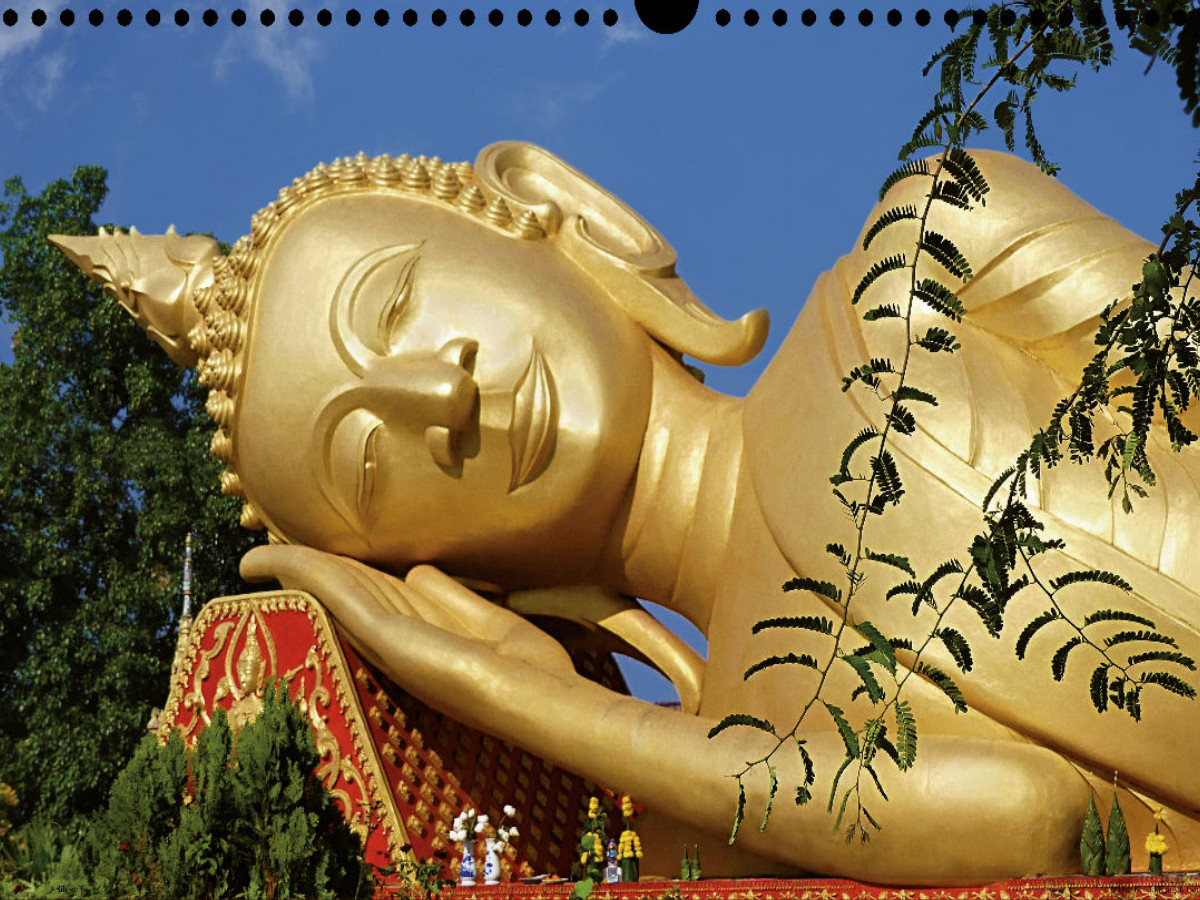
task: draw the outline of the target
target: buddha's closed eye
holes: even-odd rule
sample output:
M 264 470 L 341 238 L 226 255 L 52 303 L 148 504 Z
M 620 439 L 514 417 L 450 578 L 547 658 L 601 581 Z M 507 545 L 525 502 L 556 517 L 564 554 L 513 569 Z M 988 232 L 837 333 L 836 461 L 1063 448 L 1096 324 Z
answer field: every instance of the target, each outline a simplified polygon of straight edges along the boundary
M 374 487 L 377 469 L 377 441 L 382 423 L 376 423 L 370 427 L 363 442 L 362 463 L 359 472 L 358 485 L 356 493 L 356 500 L 357 510 L 361 519 L 366 520 L 368 510 Z
M 383 420 L 366 410 L 358 409 L 347 413 L 335 427 L 331 435 L 326 456 L 325 475 L 327 483 L 332 487 L 332 497 L 338 510 L 349 523 L 364 523 L 368 521 L 371 501 L 379 472 L 378 461 L 378 445 L 383 429 Z
M 331 313 L 331 332 L 335 345 L 351 370 L 361 376 L 373 357 L 388 356 L 398 350 L 405 314 L 410 305 L 422 242 L 388 246 L 374 251 L 361 258 L 346 274 L 336 290 Z

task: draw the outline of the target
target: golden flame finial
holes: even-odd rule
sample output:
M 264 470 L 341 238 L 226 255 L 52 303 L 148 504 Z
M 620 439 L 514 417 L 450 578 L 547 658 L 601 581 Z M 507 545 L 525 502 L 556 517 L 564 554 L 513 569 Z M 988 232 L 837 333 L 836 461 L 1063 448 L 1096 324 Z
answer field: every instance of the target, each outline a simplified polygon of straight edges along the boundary
M 185 336 L 202 318 L 193 300 L 195 293 L 213 282 L 213 261 L 219 256 L 219 247 L 211 238 L 195 235 L 181 238 L 171 226 L 165 235 L 143 235 L 132 227 L 129 232 L 100 230 L 96 236 L 49 235 L 49 239 L 81 269 L 132 314 L 145 331 L 180 365 L 195 366 L 198 358 Z

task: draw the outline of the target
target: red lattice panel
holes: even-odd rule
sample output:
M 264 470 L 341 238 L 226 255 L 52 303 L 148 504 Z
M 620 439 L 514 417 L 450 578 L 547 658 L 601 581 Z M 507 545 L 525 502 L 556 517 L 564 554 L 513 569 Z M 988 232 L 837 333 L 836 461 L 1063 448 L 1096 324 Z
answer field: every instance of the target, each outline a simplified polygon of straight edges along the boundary
M 519 833 L 501 863 L 503 880 L 544 872 L 567 874 L 574 860 L 577 838 L 585 819 L 589 797 L 600 793 L 594 783 L 556 767 L 529 752 L 469 728 L 438 713 L 405 692 L 365 663 L 345 640 L 342 645 L 376 746 L 414 853 L 420 858 L 445 858 L 449 875 L 457 877 L 462 848 L 449 840 L 448 833 L 455 816 L 470 807 L 487 814 L 491 823 L 499 823 L 505 803 L 514 806 Z M 626 694 L 628 689 L 611 655 L 582 651 L 572 654 L 579 674 Z

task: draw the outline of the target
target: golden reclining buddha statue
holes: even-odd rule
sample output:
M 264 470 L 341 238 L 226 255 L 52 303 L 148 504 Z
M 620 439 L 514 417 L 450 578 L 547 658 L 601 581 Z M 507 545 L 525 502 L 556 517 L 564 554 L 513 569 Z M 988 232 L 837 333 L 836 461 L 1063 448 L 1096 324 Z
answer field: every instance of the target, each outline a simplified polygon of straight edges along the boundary
M 742 678 L 756 660 L 795 649 L 793 637 L 750 633 L 754 622 L 775 615 L 831 615 L 822 597 L 780 589 L 792 576 L 836 577 L 826 545 L 853 532 L 827 481 L 847 441 L 880 414 L 870 397 L 841 391 L 840 376 L 869 358 L 895 353 L 898 332 L 864 325 L 849 295 L 872 261 L 907 249 L 901 229 L 889 229 L 821 275 L 781 350 L 745 399 L 708 390 L 682 358 L 742 365 L 762 348 L 768 324 L 763 310 L 726 322 L 702 305 L 675 271 L 675 251 L 629 207 L 549 152 L 525 143 L 487 146 L 473 164 L 361 155 L 316 168 L 254 217 L 251 231 L 226 257 L 208 237 L 111 233 L 53 240 L 120 301 L 181 366 L 198 366 L 218 428 L 211 449 L 226 465 L 222 489 L 244 500 L 242 524 L 270 533 L 242 562 L 243 576 L 311 592 L 374 665 L 431 707 L 646 803 L 645 843 L 671 859 L 700 832 L 728 835 L 738 790 L 730 774 L 771 747 L 767 735 L 745 728 L 706 737 L 719 719 L 736 711 L 787 724 L 816 688 L 816 671 L 787 665 Z M 960 883 L 1078 870 L 1079 834 L 1091 791 L 1105 809 L 1117 770 L 1136 858 L 1154 806 L 1164 806 L 1171 867 L 1200 865 L 1200 716 L 1188 703 L 1162 693 L 1146 701 L 1141 723 L 1093 711 L 1084 665 L 1056 684 L 1045 665 L 1015 658 L 1016 631 L 1042 609 L 1028 591 L 1012 601 L 1007 632 L 994 641 L 968 609 L 947 615 L 975 648 L 974 670 L 960 682 L 971 712 L 961 716 L 932 684 L 913 678 L 906 689 L 921 727 L 916 769 L 880 772 L 890 800 L 872 811 L 883 828 L 868 846 L 843 842 L 822 802 L 845 751 L 834 725 L 814 716 L 805 737 L 819 774 L 813 803 L 796 807 L 785 793 L 765 831 L 747 825 L 732 850 L 705 855 L 705 873 L 806 872 L 894 883 Z M 964 547 L 979 527 L 981 496 L 1078 379 L 1102 308 L 1128 293 L 1152 247 L 1023 161 L 1001 153 L 973 153 L 992 189 L 985 208 L 934 210 L 930 224 L 956 241 L 978 273 L 959 292 L 968 314 L 957 330 L 962 352 L 914 357 L 911 380 L 941 399 L 894 448 L 909 489 L 904 505 L 873 525 L 872 544 L 906 555 L 925 571 Z M 1050 533 L 1068 541 L 1046 571 L 1086 565 L 1116 570 L 1136 587 L 1132 595 L 1103 603 L 1153 617 L 1189 657 L 1200 658 L 1200 458 L 1153 449 L 1162 484 L 1132 516 L 1113 511 L 1101 473 L 1068 465 L 1051 470 L 1034 489 Z M 557 618 L 659 667 L 679 688 L 680 709 L 620 696 L 578 675 L 546 622 Z M 883 598 L 886 583 L 865 586 L 857 613 L 893 636 L 926 634 L 931 621 Z M 677 610 L 708 637 L 706 661 L 662 628 L 632 597 Z M 824 691 L 847 702 L 857 682 L 849 667 L 833 667 Z M 922 197 L 921 178 L 893 186 L 882 209 Z M 804 780 L 799 756 L 778 754 L 783 789 Z M 755 822 L 767 797 L 766 778 L 749 781 L 748 818 Z M 950 672 L 949 654 L 930 646 L 930 660 Z M 1081 617 L 1089 607 L 1080 595 L 1062 602 Z M 862 696 L 845 707 L 861 719 L 870 708 Z

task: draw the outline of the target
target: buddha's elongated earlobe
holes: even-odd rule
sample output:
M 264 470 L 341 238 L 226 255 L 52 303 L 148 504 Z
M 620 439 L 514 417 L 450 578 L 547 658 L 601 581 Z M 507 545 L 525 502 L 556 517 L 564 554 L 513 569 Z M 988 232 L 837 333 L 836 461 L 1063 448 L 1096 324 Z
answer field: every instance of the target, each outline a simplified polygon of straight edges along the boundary
M 612 299 L 653 337 L 674 350 L 708 363 L 739 365 L 754 357 L 764 344 L 770 322 L 766 310 L 756 310 L 733 321 L 724 320 L 707 308 L 675 272 L 676 252 L 659 233 L 627 205 L 550 152 L 527 143 L 500 142 L 483 149 L 474 165 L 477 179 L 489 194 L 504 198 L 517 221 L 526 212 L 533 212 L 547 236 L 557 236 L 565 253 L 605 286 Z

